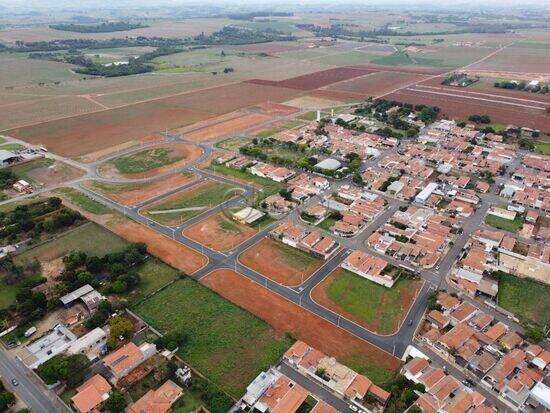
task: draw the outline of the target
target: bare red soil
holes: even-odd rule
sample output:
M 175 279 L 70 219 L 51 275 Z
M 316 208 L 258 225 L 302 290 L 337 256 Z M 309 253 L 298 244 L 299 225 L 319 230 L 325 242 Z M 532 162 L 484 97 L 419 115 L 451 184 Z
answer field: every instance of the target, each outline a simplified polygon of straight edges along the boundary
M 298 285 L 309 278 L 324 262 L 320 259 L 309 265 L 303 268 L 299 268 L 296 262 L 292 262 L 284 253 L 284 249 L 288 248 L 292 248 L 269 238 L 265 238 L 249 248 L 240 255 L 239 259 L 241 263 L 276 282 L 289 286 L 293 286 Z
M 473 114 L 485 114 L 489 115 L 493 123 L 499 123 L 504 125 L 513 124 L 539 129 L 543 131 L 550 131 L 550 116 L 546 114 L 543 110 L 533 109 L 516 106 L 511 106 L 496 102 L 481 101 L 459 96 L 437 95 L 432 93 L 413 91 L 406 89 L 387 95 L 386 98 L 402 102 L 417 104 L 423 104 L 436 106 L 440 108 L 442 117 L 446 117 L 460 119 L 466 119 Z
M 258 79 L 254 79 L 246 82 L 252 84 L 276 86 L 280 87 L 304 90 L 311 90 L 326 86 L 330 84 L 357 77 L 373 72 L 375 70 L 347 67 L 329 69 L 279 81 L 271 81 Z
M 270 115 L 290 115 L 296 113 L 300 111 L 300 109 L 292 106 L 281 104 L 270 102 L 264 102 L 258 106 L 261 112 Z
M 126 220 L 122 223 L 117 223 L 110 226 L 111 231 L 132 242 L 142 242 L 146 244 L 148 251 L 170 265 L 188 274 L 192 274 L 207 264 L 208 260 L 205 256 L 159 233 L 133 221 Z
M 449 72 L 449 68 L 424 67 L 418 66 L 394 66 L 396 67 L 382 65 L 372 64 L 364 64 L 360 65 L 352 65 L 348 67 L 353 68 L 366 70 L 373 71 L 384 71 L 395 72 L 410 73 L 430 75 L 436 75 Z
M 201 279 L 202 283 L 224 297 L 249 311 L 264 320 L 281 333 L 290 332 L 296 337 L 306 342 L 313 347 L 341 361 L 376 368 L 396 371 L 400 365 L 400 360 L 367 342 L 354 336 L 323 319 L 246 278 L 240 274 L 228 269 L 221 269 L 213 272 Z
M 249 114 L 243 114 L 239 117 L 224 121 L 214 125 L 201 128 L 185 134 L 185 138 L 191 141 L 199 142 L 208 141 L 240 133 L 256 126 L 267 122 L 272 119 L 270 116 L 258 113 L 251 113 Z
M 239 224 L 231 220 L 223 214 L 219 213 L 211 216 L 191 226 L 184 231 L 184 235 L 216 251 L 225 252 L 233 249 L 256 234 L 256 230 L 246 225 Z M 226 224 L 224 228 L 224 220 Z

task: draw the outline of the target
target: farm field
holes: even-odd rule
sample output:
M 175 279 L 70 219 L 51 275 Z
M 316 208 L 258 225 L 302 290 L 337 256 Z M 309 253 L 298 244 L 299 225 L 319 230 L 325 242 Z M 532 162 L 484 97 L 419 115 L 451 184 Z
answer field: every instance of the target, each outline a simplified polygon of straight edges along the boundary
M 179 270 L 187 274 L 191 274 L 198 270 L 207 264 L 208 260 L 205 256 L 151 229 L 127 219 L 107 223 L 108 228 L 121 237 L 131 242 L 142 242 L 146 244 L 149 253 L 159 258 L 170 266 Z
M 225 252 L 233 249 L 237 246 L 255 235 L 258 231 L 250 226 L 238 223 L 224 215 L 222 212 L 211 216 L 199 222 L 184 230 L 183 234 L 193 240 L 207 247 L 218 251 Z
M 316 302 L 378 334 L 391 334 L 397 331 L 413 303 L 414 299 L 422 284 L 419 280 L 413 280 L 401 279 L 390 289 L 365 279 L 341 268 L 334 271 L 312 291 L 312 297 Z
M 190 141 L 201 142 L 213 140 L 242 132 L 267 122 L 273 119 L 269 116 L 258 113 L 253 113 L 251 114 L 242 114 L 242 116 L 229 120 L 223 121 L 217 124 L 198 129 L 185 134 L 185 138 Z
M 147 215 L 147 217 L 156 221 L 164 225 L 176 225 L 184 222 L 199 214 L 208 210 L 218 205 L 225 200 L 226 192 L 233 188 L 229 185 L 220 183 L 213 181 L 204 181 L 160 201 L 145 208 L 142 213 Z
M 180 357 L 236 398 L 241 396 L 250 382 L 262 371 L 275 364 L 292 342 L 282 333 L 278 334 L 264 322 L 205 287 L 188 278 L 178 281 L 168 288 L 137 306 L 134 311 L 163 333 L 174 332 L 186 333 L 189 342 L 177 352 Z
M 30 262 L 36 258 L 41 262 L 49 262 L 61 257 L 74 250 L 82 251 L 89 255 L 104 256 L 102 255 L 120 250 L 127 246 L 127 242 L 115 234 L 93 223 L 89 223 L 80 226 L 50 241 L 30 249 L 15 257 L 15 263 Z
M 524 278 L 520 278 L 506 273 L 498 272 L 499 288 L 498 304 L 505 309 L 510 311 L 520 319 L 536 323 L 541 326 L 549 325 L 550 320 L 550 304 L 547 298 L 550 293 L 550 286 L 536 281 Z
M 389 383 L 400 365 L 400 361 L 389 354 L 366 342 L 349 334 L 330 323 L 237 273 L 228 269 L 216 271 L 201 279 L 202 283 L 229 300 L 254 314 L 267 322 L 277 331 L 281 333 L 290 333 L 328 355 L 336 358 L 341 362 L 360 373 L 366 375 L 375 383 L 382 386 Z
M 156 176 L 173 171 L 185 165 L 198 159 L 202 154 L 202 149 L 194 145 L 173 142 L 151 147 L 146 149 L 139 150 L 129 154 L 118 157 L 102 165 L 99 171 L 103 176 L 110 177 L 118 177 L 123 176 L 127 178 L 140 179 Z
M 398 88 L 426 78 L 428 76 L 419 74 L 400 72 L 381 71 L 372 73 L 359 78 L 353 79 L 328 86 L 327 90 L 343 91 L 360 94 L 366 97 L 371 96 L 375 96 L 390 92 Z
M 550 130 L 550 117 L 546 116 L 543 110 L 514 106 L 503 104 L 501 101 L 497 102 L 490 102 L 483 100 L 469 98 L 463 95 L 447 93 L 443 95 L 437 94 L 419 89 L 413 87 L 389 94 L 386 98 L 407 103 L 433 105 L 439 107 L 441 111 L 439 116 L 446 116 L 457 119 L 466 119 L 473 114 L 485 114 L 489 115 L 493 123 L 508 124 L 520 124 L 525 126 L 542 130 Z
M 310 254 L 269 238 L 264 238 L 259 242 L 246 250 L 239 256 L 239 260 L 242 264 L 267 277 L 272 280 L 287 286 L 293 286 L 301 284 L 305 281 L 318 269 L 323 265 L 324 261 Z
M 158 181 L 142 184 L 125 184 L 110 183 L 98 181 L 88 181 L 84 184 L 89 188 L 103 195 L 112 200 L 127 206 L 130 205 L 138 205 L 152 198 L 159 196 L 184 185 L 188 184 L 198 178 L 196 176 L 188 173 L 178 173 L 169 176 Z
M 9 130 L 5 134 L 20 138 L 28 142 L 41 145 L 56 153 L 67 156 L 79 156 L 132 140 L 144 138 L 167 128 L 171 129 L 211 117 L 211 114 L 187 109 L 173 102 L 168 102 L 164 100 L 159 100 L 116 109 L 108 110 L 42 123 L 37 125 Z
M 484 61 L 471 67 L 472 70 L 513 71 L 511 72 L 543 73 L 548 72 L 548 68 L 550 64 L 550 46 L 547 44 L 536 45 L 532 43 L 520 43 L 512 45 L 503 50 Z
M 84 175 L 84 172 L 61 161 L 55 161 L 52 159 L 45 158 L 35 160 L 12 167 L 12 171 L 21 179 L 25 180 L 33 185 L 42 186 L 54 185 L 73 180 Z

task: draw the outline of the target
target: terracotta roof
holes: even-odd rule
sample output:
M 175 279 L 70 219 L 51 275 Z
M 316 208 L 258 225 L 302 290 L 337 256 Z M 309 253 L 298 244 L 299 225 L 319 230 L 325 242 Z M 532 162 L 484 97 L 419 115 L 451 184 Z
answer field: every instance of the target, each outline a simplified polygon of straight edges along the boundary
M 460 384 L 457 379 L 452 376 L 446 376 L 436 384 L 430 391 L 430 392 L 437 400 L 442 401 L 446 400 L 450 395 L 452 393 L 456 391 L 460 386 Z
M 464 324 L 459 323 L 452 329 L 438 340 L 450 349 L 453 348 L 457 349 L 465 342 L 474 335 L 474 330 Z
M 77 388 L 77 394 L 71 398 L 72 401 L 79 412 L 84 413 L 90 412 L 97 406 L 107 399 L 108 394 L 112 388 L 105 378 L 98 374 L 96 374 Z
M 415 404 L 419 406 L 423 413 L 436 413 L 438 409 L 438 404 L 436 400 L 428 393 L 423 393 L 418 399 Z
M 508 328 L 506 325 L 501 322 L 499 322 L 489 328 L 484 334 L 494 342 L 504 335 L 507 332 Z
M 427 389 L 429 389 L 436 385 L 439 381 L 446 377 L 445 373 L 442 369 L 438 368 L 433 368 L 429 367 L 419 378 L 419 381 L 423 383 Z
M 108 355 L 103 359 L 104 364 L 112 370 L 115 374 L 120 373 L 129 368 L 137 364 L 143 358 L 143 354 L 141 350 L 137 345 L 132 342 L 130 342 L 125 345 L 119 349 Z
M 310 348 L 306 343 L 300 340 L 298 340 L 285 352 L 284 357 L 289 358 L 289 359 L 293 357 L 303 358 Z
M 463 322 L 469 319 L 477 311 L 476 307 L 471 304 L 467 302 L 463 302 L 463 303 L 459 305 L 456 309 L 451 312 L 449 316 L 458 322 Z
M 445 405 L 444 410 L 448 413 L 465 413 L 472 407 L 473 403 L 473 397 L 469 393 L 465 391 L 461 391 L 448 403 Z
M 391 395 L 390 393 L 386 391 L 374 384 L 369 388 L 369 389 L 368 393 L 373 395 L 380 400 L 382 400 L 384 403 L 388 401 Z
M 351 399 L 358 398 L 363 399 L 369 390 L 373 383 L 366 377 L 362 375 L 358 374 L 353 380 L 345 391 L 345 395 Z
M 459 305 L 460 301 L 455 297 L 454 297 L 449 294 L 444 292 L 440 292 L 437 297 L 437 301 L 444 309 L 448 309 L 453 308 L 458 305 Z
M 318 402 L 315 406 L 311 411 L 311 413 L 338 413 L 338 411 L 334 408 L 323 401 L 318 401 Z
M 418 357 L 416 357 L 408 362 L 403 368 L 403 369 L 407 371 L 414 376 L 415 376 L 429 366 L 429 362 L 425 359 Z
M 439 325 L 439 328 L 442 328 L 446 326 L 449 322 L 449 317 L 446 316 L 440 312 L 436 310 L 431 310 L 427 316 L 429 318 Z
M 183 394 L 183 389 L 170 380 L 168 380 L 156 390 L 151 390 L 141 397 L 138 401 L 128 408 L 127 413 L 165 413 L 169 411 L 171 407 Z
M 520 365 L 524 360 L 526 356 L 524 352 L 518 349 L 514 349 L 509 353 L 504 356 L 491 370 L 488 375 L 494 379 L 496 383 L 502 382 L 506 377 L 512 373 L 514 369 Z

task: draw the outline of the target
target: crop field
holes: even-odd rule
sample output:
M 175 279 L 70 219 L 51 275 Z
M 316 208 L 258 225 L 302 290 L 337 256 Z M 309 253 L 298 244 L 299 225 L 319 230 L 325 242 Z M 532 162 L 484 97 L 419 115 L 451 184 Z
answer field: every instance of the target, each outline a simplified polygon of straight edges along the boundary
M 198 147 L 193 145 L 176 142 L 156 146 L 116 158 L 103 165 L 100 171 L 103 175 L 110 176 L 115 176 L 120 175 L 131 178 L 143 178 L 155 176 L 177 169 L 188 163 L 196 160 L 201 156 L 202 150 Z
M 347 67 L 343 67 L 341 68 L 335 68 L 287 79 L 276 82 L 257 80 L 252 80 L 247 82 L 262 85 L 269 85 L 302 90 L 311 90 L 330 85 L 330 84 L 362 76 L 371 72 L 371 70 Z
M 340 66 L 353 65 L 369 63 L 379 58 L 381 53 L 373 54 L 366 52 L 353 50 L 342 53 L 334 54 L 323 57 L 316 59 L 318 62 L 331 65 Z
M 197 184 L 179 193 L 174 194 L 167 198 L 145 208 L 143 212 L 150 218 L 164 225 L 174 225 L 185 222 L 191 218 L 216 206 L 226 200 L 226 192 L 232 188 L 231 186 L 213 181 L 206 181 Z
M 82 251 L 89 255 L 103 256 L 108 253 L 123 249 L 128 244 L 123 239 L 109 231 L 93 223 L 88 223 L 66 233 L 55 239 L 28 250 L 21 254 L 16 256 L 15 260 L 17 263 L 28 262 L 37 259 L 42 262 L 47 261 L 51 261 L 57 258 L 61 257 L 74 250 Z
M 96 112 L 103 109 L 100 105 L 89 99 L 79 96 L 53 97 L 42 97 L 36 100 L 29 100 L 3 107 L 2 108 L 3 115 L 0 119 L 0 130 L 3 130 L 27 126 L 49 121 Z
M 140 304 L 133 310 L 162 333 L 176 332 L 185 333 L 189 342 L 177 352 L 181 358 L 236 398 L 242 396 L 246 387 L 260 372 L 274 365 L 292 343 L 283 333 L 278 334 L 263 321 L 193 280 L 185 278 Z
M 503 50 L 484 61 L 471 67 L 471 69 L 476 70 L 509 71 L 515 72 L 542 73 L 548 72 L 548 68 L 550 65 L 550 47 L 548 44 L 539 46 L 530 45 L 528 46 L 519 44 L 519 46 L 513 45 Z
M 250 280 L 240 274 L 230 270 L 226 269 L 216 271 L 201 279 L 201 283 L 212 289 L 229 300 L 254 314 L 267 322 L 277 331 L 281 333 L 290 333 L 328 355 L 336 358 L 341 362 L 360 373 L 366 375 L 378 385 L 387 385 L 400 365 L 400 361 L 396 358 L 365 341 L 349 334 L 336 326 Z
M 422 281 L 404 279 L 398 280 L 392 288 L 385 287 L 365 279 L 341 268 L 334 271 L 320 284 L 312 291 L 312 297 L 318 303 L 348 318 L 370 330 L 379 334 L 392 334 L 399 328 L 414 300 L 416 294 L 422 285 Z
M 225 252 L 233 249 L 256 234 L 258 231 L 252 227 L 247 225 L 241 224 L 224 215 L 225 214 L 221 213 L 211 216 L 195 224 L 183 231 L 185 236 L 206 246 L 217 251 Z
M 387 98 L 406 103 L 431 105 L 439 107 L 441 111 L 439 115 L 457 119 L 466 119 L 473 114 L 485 114 L 489 115 L 493 123 L 508 124 L 520 124 L 525 126 L 542 130 L 550 130 L 550 118 L 545 114 L 543 110 L 514 106 L 502 104 L 502 101 L 492 102 L 484 100 L 472 99 L 458 93 L 453 94 L 447 93 L 443 95 L 436 94 L 428 91 L 425 92 L 415 88 L 408 88 L 395 93 L 391 93 Z
M 323 265 L 324 261 L 310 254 L 269 238 L 265 238 L 246 250 L 238 257 L 241 263 L 269 278 L 284 285 L 291 286 L 299 285 L 305 281 L 318 269 Z
M 390 71 L 381 71 L 372 73 L 364 76 L 335 84 L 327 87 L 328 90 L 356 93 L 365 96 L 376 96 L 384 94 L 413 83 L 424 79 L 428 76 L 419 74 Z
M 498 304 L 505 309 L 511 312 L 523 320 L 530 321 L 542 326 L 548 325 L 550 321 L 550 303 L 547 298 L 550 293 L 550 286 L 530 279 L 516 277 L 510 274 L 499 272 L 499 287 Z
M 90 181 L 86 182 L 86 186 L 114 201 L 126 205 L 138 205 L 150 199 L 164 194 L 179 187 L 190 183 L 198 177 L 188 173 L 178 173 L 156 181 L 143 184 L 125 184 L 109 183 L 98 181 Z
M 105 110 L 93 113 L 47 122 L 37 125 L 7 130 L 5 134 L 20 138 L 28 142 L 45 146 L 51 151 L 67 156 L 78 156 L 82 155 L 132 140 L 144 138 L 165 129 L 172 129 L 186 125 L 211 117 L 209 113 L 196 111 L 185 108 L 175 102 L 164 99 L 110 110 Z
M 248 114 L 242 114 L 242 116 L 227 120 L 214 125 L 201 128 L 185 134 L 185 139 L 196 142 L 200 142 L 213 140 L 242 132 L 267 122 L 273 119 L 269 116 L 258 113 L 252 113 Z
M 8 91 L 12 88 L 30 84 L 52 83 L 65 81 L 76 80 L 84 76 L 76 74 L 71 72 L 72 65 L 42 60 L 38 60 L 30 62 L 25 56 L 15 55 L 11 55 L 5 59 L 0 60 L 0 89 L 4 91 Z

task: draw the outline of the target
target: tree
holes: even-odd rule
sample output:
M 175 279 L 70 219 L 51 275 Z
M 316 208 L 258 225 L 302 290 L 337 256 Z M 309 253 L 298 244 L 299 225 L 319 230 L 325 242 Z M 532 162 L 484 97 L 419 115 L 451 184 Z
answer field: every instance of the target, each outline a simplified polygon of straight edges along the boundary
M 133 325 L 131 321 L 127 318 L 120 316 L 111 318 L 109 321 L 110 331 L 107 341 L 108 346 L 112 349 L 116 348 L 120 341 L 120 336 L 124 339 L 130 338 L 133 332 Z
M 529 340 L 535 343 L 538 343 L 542 341 L 545 337 L 543 330 L 539 328 L 535 327 L 531 327 L 526 330 L 525 335 Z
M 174 332 L 163 335 L 165 336 L 159 337 L 156 343 L 157 344 L 171 351 L 177 348 L 182 348 L 188 341 L 188 337 L 185 333 L 179 332 Z
M 14 403 L 16 399 L 14 394 L 10 392 L 6 391 L 2 391 L 1 393 L 0 391 L 0 412 L 4 412 Z
M 86 375 L 89 364 L 88 358 L 82 354 L 67 356 L 59 355 L 52 358 L 39 366 L 37 370 L 38 375 L 43 379 L 46 384 L 52 384 L 58 381 L 66 381 L 69 386 L 73 386 L 81 382 Z
M 105 402 L 105 405 L 106 409 L 114 413 L 118 413 L 123 412 L 126 406 L 126 401 L 123 395 L 117 391 L 113 391 Z
M 359 173 L 355 173 L 353 176 L 352 180 L 353 182 L 354 183 L 359 186 L 363 186 L 364 184 L 364 182 L 360 174 Z

